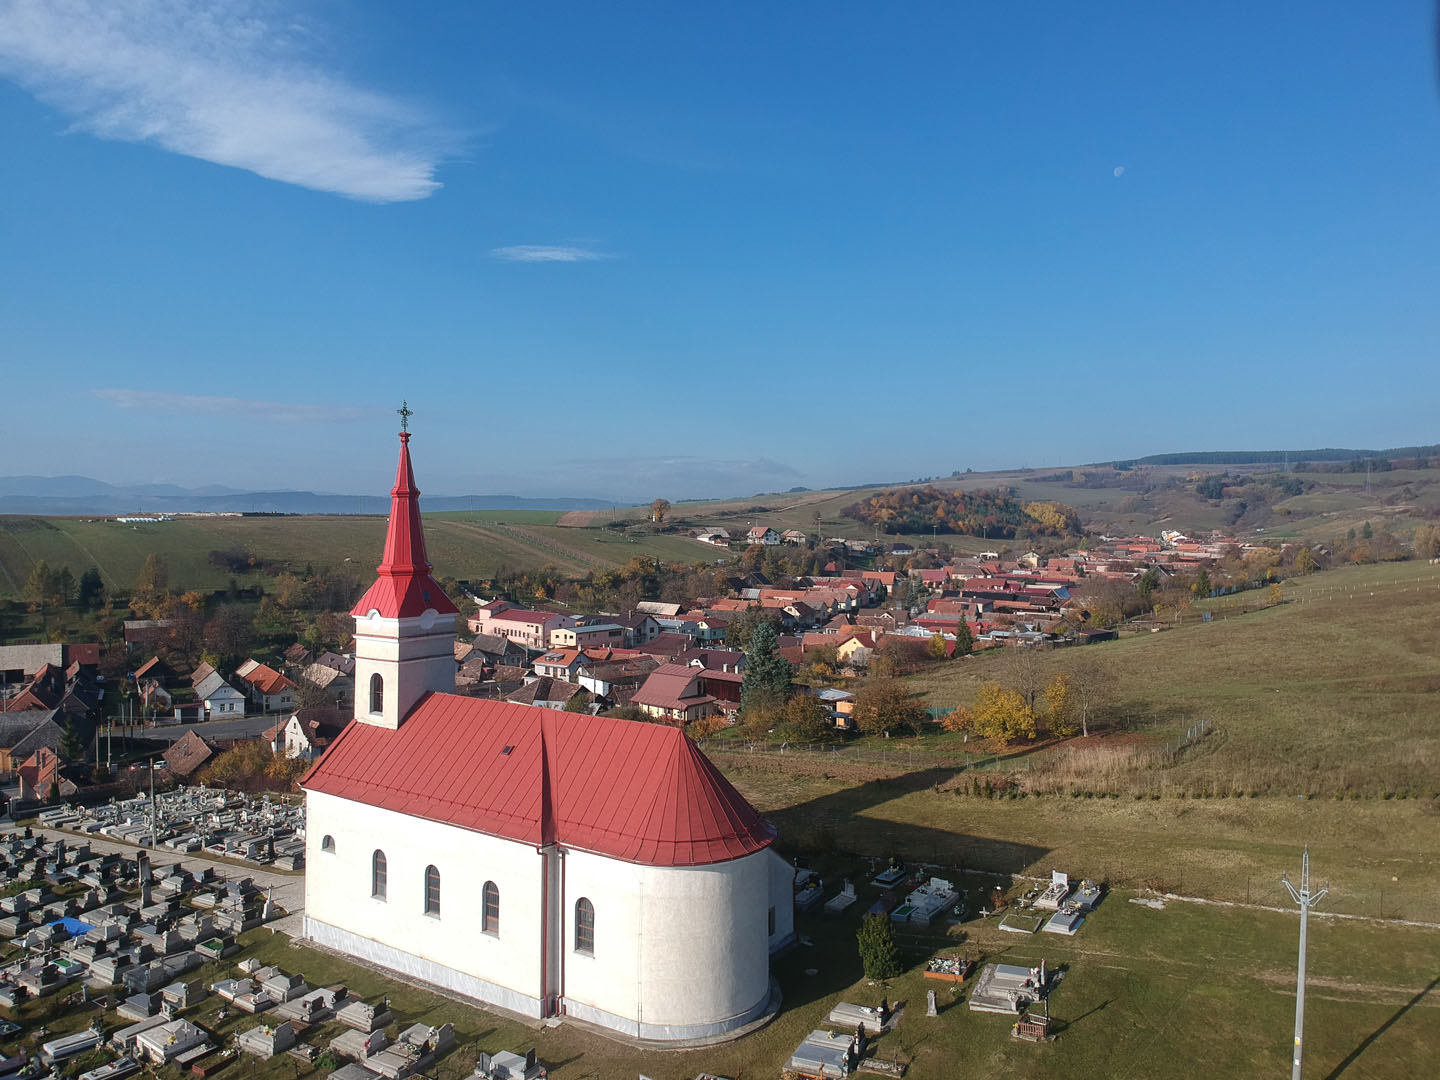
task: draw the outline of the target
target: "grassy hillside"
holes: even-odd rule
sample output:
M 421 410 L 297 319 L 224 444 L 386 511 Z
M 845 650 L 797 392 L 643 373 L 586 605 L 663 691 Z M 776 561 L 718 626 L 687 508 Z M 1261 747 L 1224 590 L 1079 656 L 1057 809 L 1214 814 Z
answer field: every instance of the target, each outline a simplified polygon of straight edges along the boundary
M 1015 798 L 972 795 L 972 780 L 990 773 L 960 773 L 951 762 L 988 746 L 947 733 L 886 742 L 893 750 L 916 749 L 910 765 L 884 770 L 846 769 L 844 752 L 813 759 L 719 755 L 730 777 L 772 816 L 790 842 L 881 855 L 896 851 L 951 864 L 1009 872 L 1046 873 L 1052 865 L 1136 886 L 1148 884 L 1213 898 L 1242 901 L 1271 886 L 1306 841 L 1337 887 L 1331 910 L 1440 921 L 1440 855 L 1432 839 L 1440 816 L 1440 664 L 1434 628 L 1440 618 L 1440 568 L 1413 563 L 1326 572 L 1285 586 L 1285 604 L 1245 614 L 1246 594 L 1213 603 L 1215 619 L 1101 645 L 1042 654 L 1043 676 L 1081 664 L 1100 664 L 1116 675 L 1115 730 L 1054 748 L 1012 747 L 1013 756 L 993 767 L 1021 782 Z M 1002 653 L 953 662 L 914 679 L 915 688 L 937 705 L 968 704 L 981 681 L 1007 680 Z M 1213 733 L 1172 754 L 1185 730 L 1202 718 L 1214 724 Z
M 295 567 L 349 567 L 358 577 L 367 578 L 380 558 L 386 521 L 377 516 L 297 516 L 265 518 L 181 518 L 165 523 L 133 525 L 83 518 L 0 517 L 0 598 L 19 596 L 35 562 L 43 558 L 52 567 L 68 566 L 76 577 L 95 564 L 109 587 L 130 589 L 147 555 L 154 551 L 169 564 L 171 586 L 207 590 L 225 587 L 231 575 L 208 564 L 209 551 L 242 549 L 259 558 Z M 606 528 L 559 528 L 557 511 L 480 511 L 425 515 L 428 549 L 438 575 L 466 579 L 488 577 L 500 569 L 523 570 L 551 564 L 572 575 L 624 564 L 639 554 L 668 561 L 698 562 L 714 560 L 717 552 L 682 535 L 630 536 Z M 259 574 L 240 576 L 242 586 Z

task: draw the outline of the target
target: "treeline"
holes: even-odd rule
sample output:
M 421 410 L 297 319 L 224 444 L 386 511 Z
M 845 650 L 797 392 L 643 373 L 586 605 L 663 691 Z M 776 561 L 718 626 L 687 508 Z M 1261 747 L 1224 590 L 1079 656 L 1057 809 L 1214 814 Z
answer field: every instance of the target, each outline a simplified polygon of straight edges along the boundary
M 1426 446 L 1416 446 L 1377 450 L 1334 448 L 1299 450 L 1269 450 L 1184 452 L 1153 455 L 1104 463 L 1117 468 L 1126 468 L 1138 465 L 1241 465 L 1280 463 L 1286 461 L 1294 463 L 1317 462 L 1344 462 L 1385 457 L 1392 458 L 1427 458 L 1440 456 L 1440 444 Z
M 935 530 L 992 539 L 1010 539 L 1079 534 L 1079 517 L 1074 509 L 1058 502 L 1023 503 L 1005 492 L 989 489 L 944 491 L 928 486 L 920 489 L 891 489 L 846 507 L 842 512 L 844 516 L 878 526 L 889 534 L 923 533 Z

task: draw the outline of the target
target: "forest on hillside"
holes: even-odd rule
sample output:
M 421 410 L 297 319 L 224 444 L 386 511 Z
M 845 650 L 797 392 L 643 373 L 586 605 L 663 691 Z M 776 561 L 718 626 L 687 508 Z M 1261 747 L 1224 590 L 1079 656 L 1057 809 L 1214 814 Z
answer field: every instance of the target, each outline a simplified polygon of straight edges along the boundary
M 917 489 L 890 489 L 845 507 L 842 512 L 844 516 L 878 526 L 885 532 L 897 534 L 939 532 L 970 535 L 991 539 L 1007 539 L 1071 535 L 1080 533 L 1078 513 L 1072 508 L 1059 502 L 1023 502 L 1004 491 L 987 489 L 942 491 L 932 486 Z

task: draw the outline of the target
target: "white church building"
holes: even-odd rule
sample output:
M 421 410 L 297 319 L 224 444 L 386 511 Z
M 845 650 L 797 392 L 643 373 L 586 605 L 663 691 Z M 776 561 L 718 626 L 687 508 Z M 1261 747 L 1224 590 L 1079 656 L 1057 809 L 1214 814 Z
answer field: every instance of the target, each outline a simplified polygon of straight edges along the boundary
M 576 714 L 454 695 L 454 605 L 430 576 L 406 432 L 402 432 L 399 463 L 380 577 L 356 606 L 356 716 L 303 779 L 307 802 L 305 933 L 313 942 L 419 981 L 530 1017 L 571 1016 L 640 1039 L 681 1040 L 724 1034 L 765 1014 L 772 1006 L 771 953 L 793 940 L 793 869 L 771 849 L 776 833 L 677 727 Z

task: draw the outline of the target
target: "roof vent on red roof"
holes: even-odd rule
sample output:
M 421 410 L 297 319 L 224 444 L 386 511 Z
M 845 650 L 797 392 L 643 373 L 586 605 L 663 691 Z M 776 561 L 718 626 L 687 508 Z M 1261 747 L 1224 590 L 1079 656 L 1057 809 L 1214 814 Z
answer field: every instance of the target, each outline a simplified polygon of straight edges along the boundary
M 380 576 L 352 610 L 352 616 L 363 617 L 374 611 L 387 618 L 406 618 L 419 616 L 432 608 L 438 615 L 455 614 L 459 611 L 430 575 L 431 567 L 426 554 L 418 497 L 420 493 L 415 484 L 408 446 L 410 432 L 402 431 L 399 435 L 401 446 L 395 485 L 391 490 L 392 504 L 382 560 L 376 571 Z

